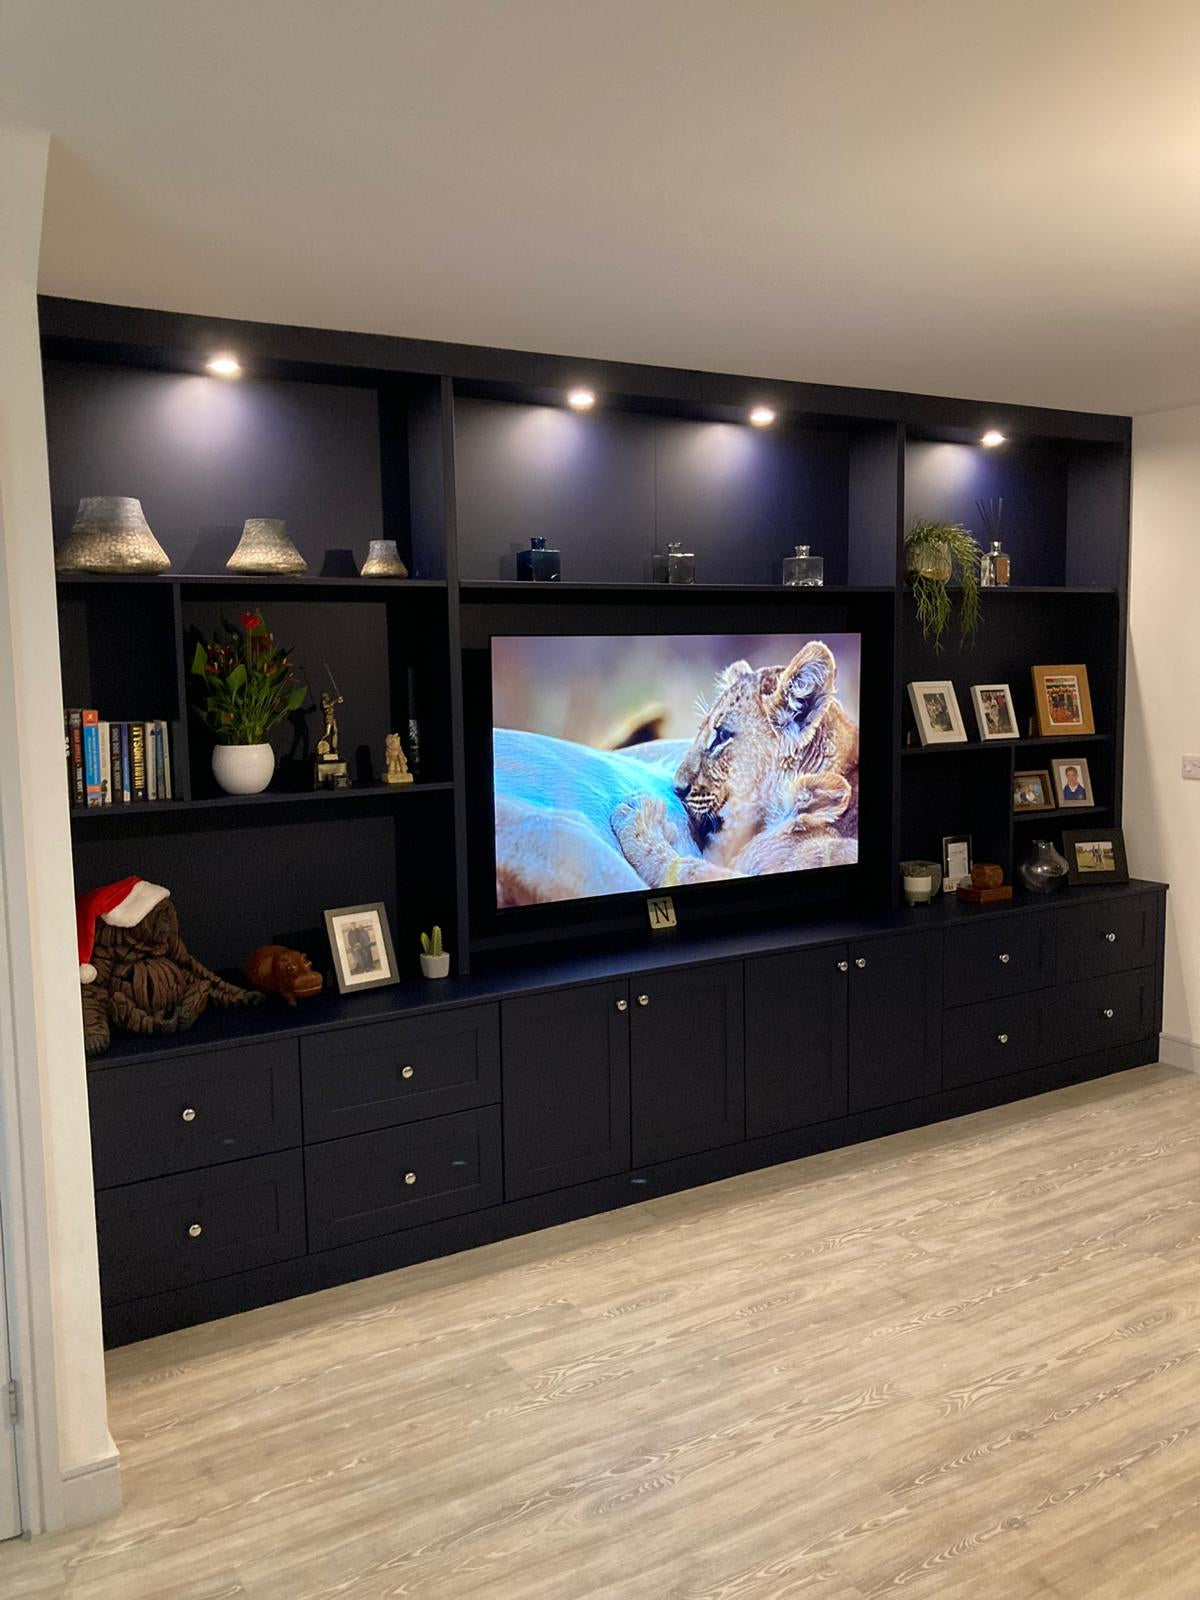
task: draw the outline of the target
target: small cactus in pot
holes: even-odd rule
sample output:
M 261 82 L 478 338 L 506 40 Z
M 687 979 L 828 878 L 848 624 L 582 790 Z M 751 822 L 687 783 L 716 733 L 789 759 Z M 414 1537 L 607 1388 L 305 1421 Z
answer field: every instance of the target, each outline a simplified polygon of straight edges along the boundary
M 426 978 L 446 978 L 449 973 L 450 955 L 443 948 L 441 927 L 435 924 L 430 933 L 422 932 L 420 937 L 421 947 L 420 961 L 423 974 Z

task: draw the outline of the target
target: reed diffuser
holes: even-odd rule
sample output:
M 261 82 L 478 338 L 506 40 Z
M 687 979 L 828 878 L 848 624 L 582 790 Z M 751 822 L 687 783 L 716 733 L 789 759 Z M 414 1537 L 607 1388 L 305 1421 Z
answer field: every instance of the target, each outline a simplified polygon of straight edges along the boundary
M 1003 510 L 1003 497 L 976 501 L 985 541 L 988 547 L 980 560 L 980 587 L 1008 587 L 1011 580 L 1011 558 L 1002 548 L 1001 533 Z

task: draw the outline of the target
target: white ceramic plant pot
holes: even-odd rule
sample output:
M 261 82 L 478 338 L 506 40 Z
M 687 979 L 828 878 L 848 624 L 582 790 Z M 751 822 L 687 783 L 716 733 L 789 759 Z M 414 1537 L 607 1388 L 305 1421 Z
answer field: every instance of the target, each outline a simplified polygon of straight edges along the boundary
M 212 755 L 212 768 L 215 779 L 222 790 L 229 794 L 244 795 L 260 793 L 268 787 L 275 769 L 275 753 L 269 742 L 250 745 L 216 745 Z
M 444 978 L 449 976 L 450 958 L 449 953 L 445 952 L 436 956 L 422 953 L 419 957 L 423 974 L 427 979 Z

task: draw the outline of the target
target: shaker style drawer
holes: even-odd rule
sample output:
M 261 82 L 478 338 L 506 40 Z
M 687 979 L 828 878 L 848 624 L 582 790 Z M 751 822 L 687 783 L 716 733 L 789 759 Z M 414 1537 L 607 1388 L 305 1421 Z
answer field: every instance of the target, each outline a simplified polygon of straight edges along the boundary
M 485 1108 L 320 1144 L 306 1151 L 309 1249 L 317 1251 L 416 1226 L 499 1203 L 502 1198 L 499 1107 Z
M 102 1293 L 107 1303 L 132 1299 L 263 1266 L 306 1253 L 302 1157 L 300 1151 L 288 1151 L 179 1175 L 132 1184 L 98 1193 L 96 1202 Z
M 943 1084 L 947 1089 L 984 1081 L 1043 1064 L 1053 1059 L 1054 1048 L 1050 1026 L 1054 998 L 1053 991 L 1043 991 L 959 1007 L 945 1013 L 943 1032 Z
M 1122 1046 L 1148 1038 L 1156 1032 L 1156 1000 L 1157 978 L 1155 968 L 1145 968 L 1138 971 L 1116 973 L 1104 978 L 1086 980 L 1063 986 L 1053 992 L 1055 1043 L 1054 1059 L 1065 1060 L 1113 1046 Z
M 299 1081 L 296 1041 L 280 1040 L 197 1054 L 161 1062 L 91 1069 L 88 1081 L 95 1186 L 105 1188 L 299 1145 L 301 1141 Z
M 1061 982 L 1152 965 L 1157 958 L 1159 899 L 1154 894 L 1128 898 L 1103 900 L 1064 908 L 1058 918 L 1059 930 L 1058 978 Z
M 974 926 L 955 927 L 946 931 L 944 963 L 944 1005 L 952 1007 L 1040 988 L 1053 982 L 1053 917 L 1046 913 L 1026 915 L 993 917 Z
M 337 1138 L 500 1101 L 499 1011 L 496 1005 L 452 1009 L 437 1015 L 349 1028 L 302 1039 L 301 1050 L 303 1103 L 306 1142 Z

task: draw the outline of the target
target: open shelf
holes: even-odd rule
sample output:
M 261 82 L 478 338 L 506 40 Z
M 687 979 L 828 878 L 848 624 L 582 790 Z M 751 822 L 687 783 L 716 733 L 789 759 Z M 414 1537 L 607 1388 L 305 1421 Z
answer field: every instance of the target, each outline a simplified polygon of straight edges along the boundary
M 383 799 L 394 800 L 417 794 L 453 792 L 453 782 L 416 780 L 408 785 L 364 784 L 341 789 L 329 788 L 302 790 L 266 790 L 259 794 L 243 795 L 226 794 L 195 799 L 181 799 L 113 804 L 99 807 L 71 807 L 72 820 L 78 822 L 119 819 L 123 821 L 150 814 L 183 814 L 195 811 L 231 810 L 277 805 L 302 805 L 307 804 L 334 805 Z
M 1066 820 L 1073 817 L 1085 817 L 1110 813 L 1113 807 L 1106 805 L 1059 807 L 1047 810 L 1013 812 L 1014 824 Z
M 697 583 L 688 585 L 645 582 L 622 583 L 554 582 L 465 579 L 460 586 L 467 601 L 501 598 L 506 601 L 525 596 L 534 599 L 566 593 L 575 598 L 612 595 L 649 595 L 667 602 L 693 595 L 730 598 L 775 596 L 801 603 L 827 595 L 840 599 L 866 594 L 886 594 L 892 592 L 887 586 L 824 585 L 813 587 L 787 587 L 781 584 L 733 584 Z
M 168 571 L 155 574 L 59 573 L 56 582 L 61 586 L 125 585 L 165 587 L 175 583 L 184 587 L 278 588 L 286 591 L 359 589 L 367 593 L 382 589 L 411 589 L 446 590 L 446 579 L 400 578 L 365 578 L 360 575 L 279 574 L 201 573 Z

